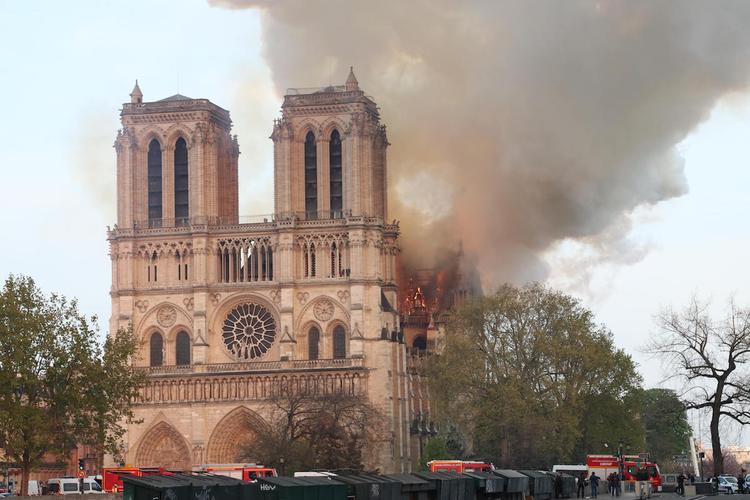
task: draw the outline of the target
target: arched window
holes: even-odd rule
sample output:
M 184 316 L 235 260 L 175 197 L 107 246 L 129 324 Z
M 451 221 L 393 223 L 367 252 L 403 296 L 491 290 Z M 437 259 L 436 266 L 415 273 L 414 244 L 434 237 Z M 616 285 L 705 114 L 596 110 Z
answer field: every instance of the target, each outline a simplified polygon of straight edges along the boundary
M 305 140 L 304 151 L 305 181 L 305 210 L 307 219 L 315 219 L 317 216 L 317 160 L 315 136 L 312 132 L 308 132 Z
M 320 332 L 317 327 L 314 326 L 309 329 L 308 335 L 308 358 L 311 360 L 315 360 L 319 358 L 319 348 Z
M 309 249 L 310 255 L 310 277 L 315 277 L 316 275 L 316 252 L 315 245 L 311 244 Z
M 161 225 L 162 213 L 162 157 L 160 143 L 155 139 L 150 142 L 148 151 L 147 170 L 148 194 L 148 219 L 150 227 L 158 227 Z
M 329 148 L 330 182 L 330 200 L 331 218 L 338 218 L 342 217 L 343 201 L 342 156 L 342 146 L 339 132 L 335 129 L 331 134 Z
M 423 350 L 427 349 L 426 338 L 421 335 L 416 337 L 415 338 L 413 342 L 413 348 Z
M 334 328 L 333 333 L 333 358 L 338 359 L 346 358 L 346 335 L 344 327 L 339 325 Z
M 189 215 L 189 191 L 188 158 L 188 154 L 186 142 L 182 137 L 176 141 L 174 153 L 174 201 L 175 225 L 186 225 Z
M 176 365 L 189 365 L 191 360 L 190 343 L 190 338 L 187 332 L 181 330 L 176 337 Z
M 335 242 L 331 245 L 330 254 L 330 272 L 329 277 L 337 277 L 337 265 L 336 261 L 337 255 L 337 246 Z
M 151 335 L 150 342 L 150 366 L 154 367 L 163 365 L 163 340 L 162 336 L 159 332 L 155 332 Z
M 158 256 L 155 250 L 149 258 L 148 273 L 148 280 L 149 282 L 153 281 L 156 282 L 158 277 L 157 272 L 157 268 Z

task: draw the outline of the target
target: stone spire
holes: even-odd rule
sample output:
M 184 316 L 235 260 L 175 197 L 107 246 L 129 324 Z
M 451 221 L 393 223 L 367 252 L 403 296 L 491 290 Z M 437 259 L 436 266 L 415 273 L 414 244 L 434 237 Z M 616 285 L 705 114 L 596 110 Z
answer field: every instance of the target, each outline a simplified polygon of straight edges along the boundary
M 358 83 L 358 82 L 353 72 L 353 66 L 350 66 L 350 72 L 346 81 L 346 90 L 349 91 L 354 91 L 359 90 Z
M 142 93 L 139 87 L 137 79 L 136 80 L 135 85 L 132 92 L 130 94 L 131 99 L 131 103 L 142 103 L 143 94 Z

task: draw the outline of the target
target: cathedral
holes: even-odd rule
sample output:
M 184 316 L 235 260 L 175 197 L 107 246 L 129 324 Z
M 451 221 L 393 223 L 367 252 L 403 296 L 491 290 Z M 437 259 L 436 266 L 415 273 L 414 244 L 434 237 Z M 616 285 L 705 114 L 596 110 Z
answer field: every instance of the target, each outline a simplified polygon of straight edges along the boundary
M 137 83 L 121 112 L 122 127 L 116 136 L 117 222 L 108 232 L 112 269 L 110 332 L 131 326 L 140 343 L 140 354 L 133 363 L 148 374 L 135 408 L 137 424 L 129 424 L 124 440 L 124 463 L 135 466 L 159 466 L 187 470 L 199 464 L 238 462 L 241 444 L 269 427 L 266 401 L 281 390 L 316 394 L 338 391 L 365 396 L 387 418 L 387 445 L 376 451 L 368 466 L 386 472 L 410 471 L 417 465 L 425 438 L 436 432 L 429 419 L 429 396 L 418 367 L 426 346 L 411 326 L 406 340 L 397 285 L 398 224 L 389 218 L 387 197 L 387 135 L 375 101 L 361 90 L 352 70 L 344 85 L 288 90 L 271 135 L 274 145 L 274 215 L 252 219 L 238 214 L 238 158 L 240 150 L 228 111 L 207 100 L 178 95 L 146 102 Z

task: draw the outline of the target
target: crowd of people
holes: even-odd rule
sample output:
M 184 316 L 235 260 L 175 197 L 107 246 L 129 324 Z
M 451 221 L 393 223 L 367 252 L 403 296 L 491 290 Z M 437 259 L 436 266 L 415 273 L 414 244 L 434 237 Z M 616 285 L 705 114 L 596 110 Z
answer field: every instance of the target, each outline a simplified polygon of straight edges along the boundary
M 582 471 L 576 478 L 576 498 L 598 498 L 601 481 L 606 481 L 609 495 L 613 497 L 621 496 L 625 479 L 623 474 L 616 472 L 612 472 L 604 480 L 593 471 L 589 475 L 588 471 Z M 636 471 L 634 488 L 637 496 L 642 498 L 651 496 L 651 477 L 646 468 L 641 468 Z M 691 485 L 702 481 L 691 473 L 681 472 L 676 478 L 676 491 L 678 495 L 684 496 L 686 483 Z M 735 479 L 729 475 L 720 477 L 724 480 L 728 479 L 736 484 L 736 488 L 731 492 L 736 493 L 750 493 L 750 481 L 746 481 L 745 469 Z M 555 475 L 554 490 L 555 498 L 565 498 L 563 473 L 559 472 Z M 714 483 L 714 490 L 718 489 L 719 478 L 714 477 L 706 481 Z M 586 496 L 586 486 L 590 486 L 590 495 Z
M 587 498 L 598 498 L 599 489 L 602 478 L 592 471 L 590 475 L 584 470 L 576 479 L 576 498 L 586 498 L 586 487 L 590 485 L 590 496 Z M 621 496 L 624 479 L 623 475 L 617 472 L 612 472 L 605 479 L 610 497 L 617 497 Z M 636 474 L 637 493 L 643 492 L 640 496 L 650 496 L 650 477 L 646 468 L 641 468 Z M 559 471 L 555 478 L 554 487 L 555 498 L 563 498 L 563 476 Z

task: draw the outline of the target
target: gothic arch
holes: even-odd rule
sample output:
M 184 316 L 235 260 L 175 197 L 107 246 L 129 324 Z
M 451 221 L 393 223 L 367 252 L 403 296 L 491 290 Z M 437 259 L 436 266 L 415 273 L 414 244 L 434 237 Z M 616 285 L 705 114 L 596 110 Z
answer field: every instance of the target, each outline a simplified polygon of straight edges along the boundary
M 243 447 L 256 438 L 259 433 L 269 431 L 269 425 L 255 412 L 244 406 L 240 406 L 231 411 L 218 422 L 212 433 L 208 443 L 206 459 L 208 463 L 233 463 L 243 461 L 248 457 L 240 459 L 239 455 Z
M 190 151 L 193 145 L 193 132 L 183 124 L 177 123 L 170 126 L 164 133 L 166 140 L 166 144 L 168 148 L 173 149 L 176 142 L 179 138 L 183 138 L 186 143 L 188 151 Z
M 330 354 L 329 358 L 335 359 L 348 358 L 350 350 L 349 348 L 350 334 L 348 325 L 339 319 L 332 319 L 326 327 L 325 337 L 329 340 L 330 348 L 330 353 L 328 351 L 326 355 Z M 336 348 L 337 340 L 335 335 L 337 327 L 343 329 L 343 356 L 336 356 Z
M 135 458 L 136 466 L 160 466 L 172 470 L 190 471 L 192 464 L 192 456 L 188 444 L 182 435 L 171 425 L 163 420 L 154 425 L 141 437 Z
M 168 329 L 165 333 L 165 339 L 169 344 L 173 343 L 176 339 L 177 334 L 182 331 L 186 332 L 190 338 L 191 346 L 194 341 L 194 336 L 192 331 L 192 327 L 182 321 L 178 321 L 175 325 Z
M 277 329 L 280 322 L 280 317 L 278 309 L 269 298 L 259 294 L 251 293 L 245 294 L 233 295 L 222 301 L 216 308 L 213 313 L 210 323 L 219 331 L 224 320 L 227 314 L 236 306 L 243 303 L 250 302 L 256 303 L 263 306 L 273 315 L 277 325 Z
M 321 127 L 319 122 L 311 118 L 306 118 L 297 124 L 296 129 L 294 136 L 296 141 L 304 144 L 308 132 L 312 132 L 314 135 L 317 143 L 320 139 L 322 137 L 321 133 L 322 133 Z
M 294 331 L 299 332 L 300 331 L 300 326 L 312 320 L 313 317 L 311 312 L 316 303 L 326 299 L 333 303 L 334 307 L 334 314 L 330 321 L 338 318 L 348 330 L 348 323 L 350 323 L 350 315 L 348 311 L 338 300 L 326 295 L 321 295 L 309 301 L 304 305 L 299 314 L 295 319 L 295 324 Z M 320 333 L 324 333 L 322 329 Z
M 159 328 L 156 316 L 162 306 L 172 306 L 176 311 L 176 317 L 174 325 L 184 325 L 184 328 L 192 335 L 193 324 L 191 315 L 188 315 L 185 309 L 171 302 L 164 301 L 150 308 L 148 312 L 141 318 L 134 330 L 136 337 L 140 337 L 143 341 L 153 329 Z M 174 335 L 177 332 L 171 327 Z M 162 331 L 166 333 L 166 327 Z
M 342 143 L 344 142 L 345 133 L 345 125 L 339 118 L 331 117 L 326 120 L 319 128 L 321 132 L 321 139 L 328 141 L 334 129 L 339 131 Z
M 152 140 L 157 140 L 163 152 L 167 144 L 164 131 L 162 128 L 156 125 L 152 125 L 141 130 L 140 134 L 141 138 L 138 142 L 138 147 L 143 151 L 148 151 L 148 146 Z

